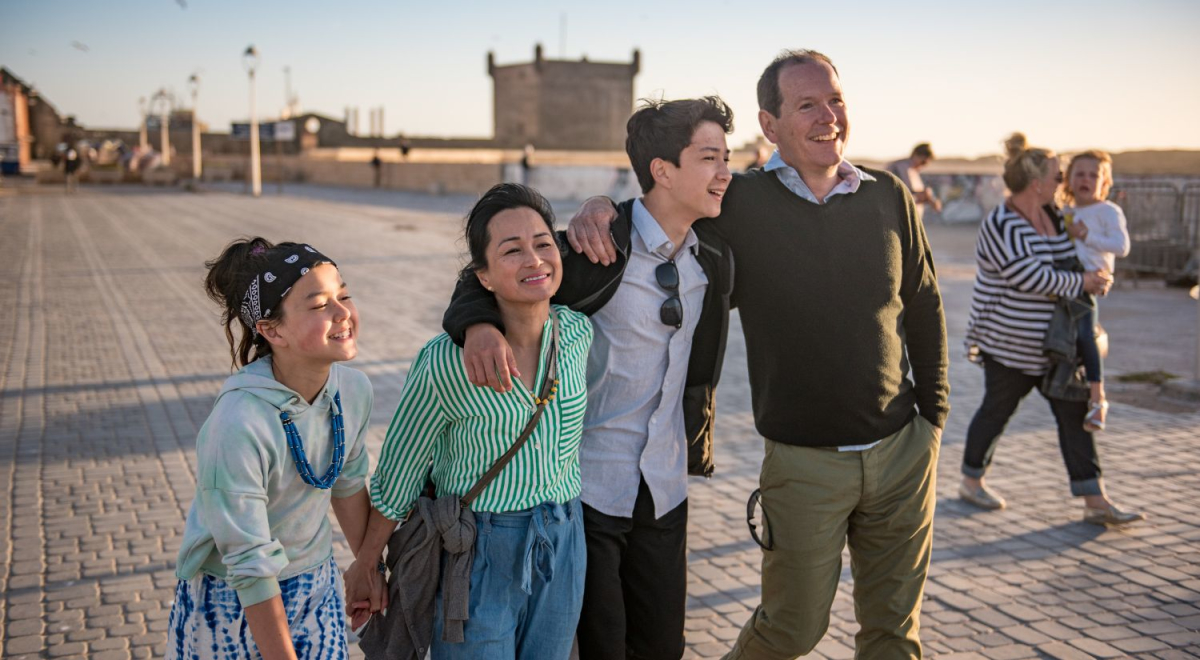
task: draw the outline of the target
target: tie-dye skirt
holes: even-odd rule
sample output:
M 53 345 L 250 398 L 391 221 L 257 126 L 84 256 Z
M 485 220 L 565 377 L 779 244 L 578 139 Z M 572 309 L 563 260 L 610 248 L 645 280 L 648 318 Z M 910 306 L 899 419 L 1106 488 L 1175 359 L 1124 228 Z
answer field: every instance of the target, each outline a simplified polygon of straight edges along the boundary
M 259 660 L 261 656 L 254 642 L 235 590 L 224 580 L 204 575 L 178 582 L 174 604 L 170 615 L 167 657 L 174 660 Z M 280 581 L 281 595 L 297 657 L 301 660 L 341 660 L 348 657 L 343 579 L 334 559 L 311 570 Z

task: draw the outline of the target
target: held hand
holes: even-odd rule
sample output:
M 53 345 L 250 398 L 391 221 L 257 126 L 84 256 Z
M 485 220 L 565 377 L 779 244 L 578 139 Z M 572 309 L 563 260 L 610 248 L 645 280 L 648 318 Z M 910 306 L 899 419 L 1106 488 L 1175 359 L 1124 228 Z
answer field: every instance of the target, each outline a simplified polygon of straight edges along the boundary
M 942 212 L 943 205 L 941 200 L 935 197 L 931 198 L 931 203 L 936 212 Z
M 610 265 L 616 261 L 616 249 L 609 232 L 610 226 L 617 213 L 610 200 L 604 197 L 594 197 L 587 200 L 570 222 L 566 232 L 569 243 L 576 252 L 582 252 L 594 263 L 600 263 L 606 266 Z
M 348 612 L 349 624 L 350 630 L 359 631 L 369 620 L 372 614 L 370 610 L 370 605 L 369 601 L 359 601 L 361 602 L 350 603 L 347 608 Z
M 507 341 L 497 328 L 489 324 L 484 323 L 471 326 L 466 331 L 464 345 L 464 362 L 469 382 L 476 386 L 489 387 L 501 394 L 511 391 L 513 387 L 511 376 L 521 377 L 514 354 Z
M 357 601 L 351 601 L 347 597 L 347 611 L 350 622 L 350 629 L 357 631 L 363 627 L 374 613 L 386 610 L 388 606 L 387 585 L 383 575 L 376 570 L 370 580 L 373 584 L 371 586 L 371 595 L 369 599 Z M 372 601 L 379 603 L 379 609 L 372 610 Z
M 1068 232 L 1072 238 L 1080 240 L 1085 240 L 1088 234 L 1088 230 L 1086 225 L 1082 222 L 1076 221 L 1071 223 L 1070 227 L 1068 228 Z
M 1106 271 L 1101 270 L 1084 273 L 1084 291 L 1091 294 L 1101 296 L 1106 295 L 1112 283 L 1112 276 Z
M 359 559 L 354 561 L 344 575 L 346 593 L 347 613 L 352 619 L 361 617 L 364 610 L 367 615 L 380 611 L 387 606 L 386 584 L 383 584 L 382 576 L 377 569 L 377 562 L 364 559 Z

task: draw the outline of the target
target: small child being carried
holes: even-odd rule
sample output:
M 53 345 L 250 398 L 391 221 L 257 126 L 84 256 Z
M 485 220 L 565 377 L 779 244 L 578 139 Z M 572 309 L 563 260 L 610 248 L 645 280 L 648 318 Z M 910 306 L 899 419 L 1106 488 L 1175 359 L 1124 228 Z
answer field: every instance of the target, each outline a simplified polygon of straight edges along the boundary
M 1130 249 L 1130 239 L 1126 226 L 1126 220 L 1120 207 L 1106 199 L 1113 182 L 1111 157 L 1104 151 L 1090 150 L 1074 155 L 1068 166 L 1065 185 L 1063 191 L 1066 203 L 1063 210 L 1068 232 L 1074 240 L 1077 254 L 1086 271 L 1114 272 L 1115 258 L 1127 256 Z M 1103 385 L 1102 358 L 1095 339 L 1095 328 L 1098 322 L 1098 309 L 1095 298 L 1085 293 L 1091 300 L 1092 312 L 1081 319 L 1079 331 L 1079 349 L 1091 391 L 1089 409 L 1084 421 L 1084 429 L 1090 432 L 1104 430 L 1108 405 Z

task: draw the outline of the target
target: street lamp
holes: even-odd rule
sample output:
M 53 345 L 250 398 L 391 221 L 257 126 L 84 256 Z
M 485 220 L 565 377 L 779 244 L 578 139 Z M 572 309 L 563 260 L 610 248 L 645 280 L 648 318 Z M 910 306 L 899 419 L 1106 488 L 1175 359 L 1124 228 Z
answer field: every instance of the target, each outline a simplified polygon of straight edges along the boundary
M 197 74 L 194 74 L 189 77 L 188 81 L 192 97 L 193 104 L 192 109 L 192 141 L 193 163 L 193 179 L 199 180 L 202 173 L 200 130 L 197 109 L 197 102 L 200 80 Z
M 259 138 L 259 126 L 258 122 L 255 80 L 255 73 L 259 60 L 259 55 L 254 46 L 250 44 L 245 50 L 242 57 L 244 68 L 248 71 L 250 86 L 250 157 L 251 191 L 253 196 L 257 197 L 261 195 L 261 164 Z
M 148 104 L 146 97 L 142 96 L 138 100 L 141 121 L 139 131 L 139 145 L 141 153 L 145 154 L 149 149 L 147 130 Z
M 170 166 L 170 160 L 171 152 L 169 140 L 169 116 L 171 109 L 171 103 L 165 88 L 161 88 L 155 95 L 152 100 L 152 104 L 157 103 L 160 107 L 161 138 L 162 158 L 162 165 L 165 167 Z

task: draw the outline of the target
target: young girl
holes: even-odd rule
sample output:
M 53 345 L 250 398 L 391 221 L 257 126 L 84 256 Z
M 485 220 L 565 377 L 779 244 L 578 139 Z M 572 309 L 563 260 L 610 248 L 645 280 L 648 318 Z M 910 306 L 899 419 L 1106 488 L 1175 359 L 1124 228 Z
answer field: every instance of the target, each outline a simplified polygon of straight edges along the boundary
M 1130 251 L 1130 239 L 1126 226 L 1126 220 L 1120 207 L 1106 200 L 1112 184 L 1112 159 L 1107 153 L 1097 150 L 1090 150 L 1075 155 L 1069 162 L 1064 190 L 1065 201 L 1064 216 L 1080 260 L 1087 271 L 1114 272 L 1116 257 L 1125 257 Z M 1092 432 L 1104 430 L 1108 406 L 1103 385 L 1102 360 L 1094 338 L 1094 328 L 1097 322 L 1096 301 L 1093 296 L 1093 312 L 1081 321 L 1079 346 L 1091 391 L 1089 409 L 1084 423 L 1085 429 Z
M 356 357 L 359 315 L 335 263 L 308 245 L 252 239 L 236 241 L 207 264 L 206 292 L 220 306 L 234 364 L 243 368 L 226 380 L 196 441 L 197 487 L 179 552 L 176 596 L 169 623 L 168 658 L 346 658 L 347 651 L 342 577 L 334 562 L 327 513 L 331 505 L 354 552 L 361 543 L 370 506 L 365 483 L 369 458 L 364 443 L 374 393 L 364 373 L 336 364 Z M 234 325 L 240 329 L 240 341 L 234 345 Z

